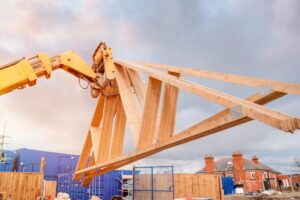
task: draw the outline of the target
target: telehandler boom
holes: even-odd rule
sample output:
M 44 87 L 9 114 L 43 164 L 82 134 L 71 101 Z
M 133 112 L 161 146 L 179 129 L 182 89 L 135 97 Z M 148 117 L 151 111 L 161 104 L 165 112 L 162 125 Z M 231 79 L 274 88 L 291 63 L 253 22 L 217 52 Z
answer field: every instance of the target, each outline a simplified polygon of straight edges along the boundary
M 103 64 L 108 58 L 112 59 L 111 54 L 111 49 L 106 47 L 105 43 L 100 43 L 94 55 L 94 63 L 91 69 L 74 51 L 70 51 L 51 57 L 44 53 L 40 53 L 35 56 L 28 58 L 23 58 L 13 62 L 7 64 L 0 67 L 0 95 L 7 93 L 15 89 L 23 89 L 26 85 L 30 86 L 34 86 L 36 83 L 38 78 L 45 76 L 48 80 L 51 76 L 52 71 L 58 69 L 62 69 L 78 78 L 86 81 L 90 84 L 91 88 L 91 93 L 94 98 L 98 97 L 106 81 L 104 77 L 105 75 L 109 79 L 111 76 L 110 69 L 104 69 L 104 66 L 109 67 L 111 66 Z M 103 73 L 107 70 L 106 74 Z

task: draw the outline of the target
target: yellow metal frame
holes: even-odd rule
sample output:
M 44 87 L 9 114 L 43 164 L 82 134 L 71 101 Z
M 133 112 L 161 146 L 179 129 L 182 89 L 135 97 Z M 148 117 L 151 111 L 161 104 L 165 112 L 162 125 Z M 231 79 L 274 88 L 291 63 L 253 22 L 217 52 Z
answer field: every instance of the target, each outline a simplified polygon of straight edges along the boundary
M 27 85 L 31 86 L 35 85 L 38 78 L 42 76 L 46 76 L 46 78 L 50 78 L 52 71 L 58 69 L 62 69 L 71 74 L 79 78 L 85 79 L 90 82 L 97 82 L 97 75 L 77 54 L 72 51 L 68 51 L 57 56 L 50 58 L 47 54 L 41 53 L 34 57 L 27 59 L 23 59 L 20 61 L 0 68 L 0 95 L 7 93 L 15 89 L 22 89 Z
M 6 67 L 0 70 L 0 95 L 1 95 L 8 92 L 18 88 L 22 88 L 26 85 L 33 86 L 36 82 L 37 77 L 34 70 L 28 60 L 23 60 L 12 66 Z

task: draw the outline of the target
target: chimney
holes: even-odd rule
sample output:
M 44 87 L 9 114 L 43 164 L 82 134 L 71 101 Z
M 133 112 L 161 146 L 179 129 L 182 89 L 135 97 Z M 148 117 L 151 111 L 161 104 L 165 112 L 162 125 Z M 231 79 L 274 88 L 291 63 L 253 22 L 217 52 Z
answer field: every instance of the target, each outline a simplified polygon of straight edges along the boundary
M 234 180 L 236 184 L 238 183 L 242 183 L 244 179 L 243 166 L 243 155 L 239 152 L 241 151 L 235 151 L 237 152 L 233 152 L 232 157 L 233 162 L 233 166 Z
M 252 159 L 253 163 L 258 164 L 259 164 L 259 159 L 255 156 L 257 155 L 253 155 Z
M 213 174 L 214 172 L 215 165 L 214 161 L 214 157 L 211 155 L 206 155 L 205 158 L 205 172 L 208 173 Z

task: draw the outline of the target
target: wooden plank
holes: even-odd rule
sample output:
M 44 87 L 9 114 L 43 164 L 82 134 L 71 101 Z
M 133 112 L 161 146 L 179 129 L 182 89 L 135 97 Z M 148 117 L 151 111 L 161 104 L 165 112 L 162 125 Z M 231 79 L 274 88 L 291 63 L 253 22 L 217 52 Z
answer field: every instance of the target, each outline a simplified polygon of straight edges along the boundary
M 81 154 L 77 164 L 76 171 L 81 169 L 85 168 L 87 164 L 88 158 L 92 149 L 92 143 L 90 131 L 89 129 Z M 99 97 L 97 105 L 92 119 L 91 126 L 95 126 L 96 127 L 100 125 L 102 119 L 105 100 L 104 96 L 100 94 Z M 82 178 L 79 176 L 74 175 L 73 179 L 75 180 L 79 180 Z
M 165 84 L 164 88 L 164 92 L 162 108 L 158 136 L 158 142 L 164 141 L 171 137 L 173 135 L 175 122 L 176 118 L 177 105 L 178 101 L 178 97 L 179 89 L 169 84 Z M 179 78 L 180 74 L 179 73 L 171 72 L 169 72 L 169 74 Z
M 91 126 L 90 128 L 90 132 L 92 143 L 92 150 L 90 154 L 89 160 L 88 167 L 90 167 L 94 165 L 100 161 L 98 161 L 99 157 L 99 154 L 100 144 L 102 129 L 99 127 L 95 127 Z M 93 178 L 89 178 L 85 176 L 84 177 L 82 183 L 83 186 L 88 186 L 90 183 L 92 179 Z
M 45 170 L 45 166 L 46 162 L 45 157 L 41 157 L 40 169 L 40 173 L 44 173 Z
M 102 129 L 100 137 L 100 144 L 98 150 L 98 158 L 96 158 L 96 163 L 100 163 L 108 160 L 109 156 L 109 149 L 111 141 L 112 135 L 112 131 L 114 119 L 116 111 L 116 104 L 117 104 L 119 100 L 119 96 L 107 96 L 105 102 L 103 118 L 102 124 Z
M 133 136 L 134 141 L 137 147 L 138 142 L 139 134 L 141 126 L 141 114 L 138 109 L 134 94 L 133 95 L 129 77 L 126 71 L 123 66 L 116 65 L 115 68 L 116 74 L 116 78 L 123 106 L 129 126 L 130 129 Z
M 122 155 L 124 140 L 125 131 L 126 123 L 126 117 L 122 103 L 121 104 L 120 100 L 117 106 L 116 119 L 115 118 L 114 132 L 112 141 L 110 149 L 111 150 L 110 155 L 110 159 L 113 159 L 121 156 Z
M 100 94 L 99 97 L 97 105 L 95 110 L 94 113 L 91 124 L 91 126 L 99 126 L 103 115 L 103 110 L 105 101 L 105 97 L 104 96 Z
M 111 133 L 115 109 L 116 108 L 115 104 L 116 102 L 117 104 L 119 96 L 110 96 L 108 97 L 104 97 L 104 99 L 102 105 L 102 111 L 103 113 L 101 118 L 103 118 L 101 128 L 92 126 L 90 128 L 91 137 L 92 143 L 92 147 L 93 151 L 91 155 L 90 160 L 88 167 L 92 166 L 96 163 L 102 162 L 103 160 L 107 160 L 107 158 L 105 158 L 109 155 L 109 151 L 110 143 Z M 91 181 L 91 178 L 84 177 L 82 184 L 83 185 L 89 185 Z
M 218 72 L 208 71 L 202 70 L 195 68 L 182 67 L 178 67 L 167 65 L 156 64 L 139 62 L 138 63 L 151 67 L 158 69 L 160 69 L 170 71 L 178 73 L 183 73 L 188 75 L 201 77 L 216 80 L 232 83 L 237 84 L 253 87 L 263 87 L 267 85 L 269 85 L 271 88 L 273 90 L 285 93 L 292 94 L 300 95 L 300 84 L 296 84 L 284 82 L 267 80 L 262 79 L 258 78 L 242 76 L 238 75 L 229 74 Z
M 89 130 L 83 147 L 82 151 L 80 155 L 79 162 L 78 160 L 77 166 L 75 171 L 77 171 L 85 168 L 87 164 L 92 147 L 92 145 L 91 134 Z M 74 174 L 73 179 L 73 180 L 77 181 L 81 179 L 82 177 L 82 176 Z
M 139 101 L 142 106 L 144 105 L 146 89 L 146 87 L 138 72 L 134 70 L 130 69 L 126 69 L 130 78 L 131 82 L 136 93 Z
M 92 144 L 92 149 L 93 155 L 95 159 L 96 164 L 98 162 L 100 145 L 101 135 L 102 132 L 100 127 L 91 126 L 90 128 L 90 132 Z
M 85 172 L 85 177 L 83 178 L 87 179 L 91 179 L 95 177 L 95 176 L 99 176 L 106 173 L 118 168 L 126 165 L 132 163 L 132 161 L 127 159 L 126 159 L 121 162 L 117 164 L 112 165 L 105 167 L 99 169 L 99 171 L 95 171 L 91 170 L 86 173 Z M 87 185 L 83 185 L 83 186 L 87 186 L 88 184 Z M 76 171 L 75 173 L 77 173 Z
M 84 176 L 82 183 L 82 186 L 88 186 L 90 183 L 92 179 L 92 177 Z M 90 160 L 88 166 L 89 167 L 94 166 L 96 162 L 95 161 L 95 156 L 93 152 L 91 156 L 90 155 Z
M 245 115 L 269 125 L 287 132 L 294 132 L 295 130 L 300 128 L 300 120 L 294 117 L 278 112 L 272 110 L 267 108 L 239 98 L 210 88 L 181 79 L 177 78 L 155 69 L 152 69 L 142 65 L 130 62 L 119 61 L 115 61 L 115 63 L 119 64 L 132 69 L 141 71 L 152 77 L 179 88 L 199 96 L 210 101 L 231 109 L 239 107 L 241 115 Z
M 18 174 L 13 174 L 15 175 L 11 181 L 12 181 L 13 185 L 12 189 L 13 193 L 15 199 L 20 199 L 20 198 L 22 194 L 15 193 L 19 190 L 17 190 L 18 188 L 20 175 L 19 177 Z
M 253 120 L 246 116 L 235 119 L 230 118 L 230 109 L 226 109 L 222 111 L 203 121 L 198 123 L 187 129 L 175 135 L 170 139 L 148 147 L 144 149 L 134 153 L 129 154 L 120 158 L 110 160 L 109 162 L 102 163 L 85 169 L 76 171 L 75 174 L 82 174 L 86 172 L 90 172 L 97 169 L 101 171 L 92 173 L 91 177 L 95 176 L 120 167 L 128 164 L 140 159 L 154 154 L 161 151 L 190 141 L 216 133 L 221 131 L 244 123 Z M 247 98 L 247 100 L 260 104 L 265 104 L 286 95 L 283 93 L 273 91 L 270 95 L 262 95 L 259 93 L 253 95 Z M 217 121 L 218 127 L 214 122 Z
M 139 148 L 141 149 L 152 144 L 153 144 L 154 138 L 157 119 L 161 89 L 162 83 L 158 80 L 150 77 L 148 81 L 147 88 L 145 103 L 143 111 L 143 115 L 142 122 L 141 131 L 139 141 Z

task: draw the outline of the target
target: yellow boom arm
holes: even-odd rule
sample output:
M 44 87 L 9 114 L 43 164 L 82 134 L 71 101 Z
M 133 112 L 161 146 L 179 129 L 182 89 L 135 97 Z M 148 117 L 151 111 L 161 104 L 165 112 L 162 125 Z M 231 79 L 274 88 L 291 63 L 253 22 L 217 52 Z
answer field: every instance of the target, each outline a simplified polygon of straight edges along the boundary
M 33 57 L 27 59 L 25 58 L 8 64 L 4 66 L 0 66 L 0 95 L 7 93 L 15 89 L 22 89 L 27 85 L 32 86 L 36 84 L 37 78 L 44 76 L 49 79 L 52 71 L 60 68 L 74 75 L 79 78 L 83 79 L 91 83 L 97 82 L 97 75 L 77 54 L 71 51 L 69 51 L 62 54 L 60 54 L 51 58 L 45 53 L 41 53 Z

